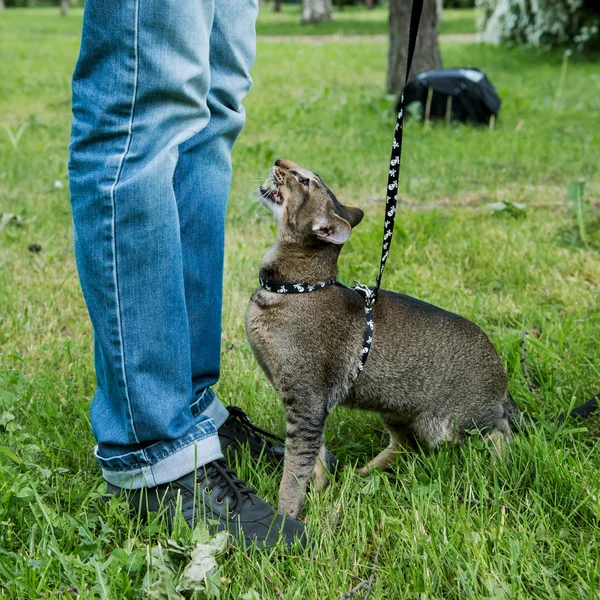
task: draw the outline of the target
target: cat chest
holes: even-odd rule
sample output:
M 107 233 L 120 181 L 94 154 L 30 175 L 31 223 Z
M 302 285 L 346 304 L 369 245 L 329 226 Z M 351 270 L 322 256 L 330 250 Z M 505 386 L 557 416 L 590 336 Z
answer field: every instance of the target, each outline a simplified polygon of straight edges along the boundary
M 257 291 L 253 296 L 247 309 L 246 327 L 248 336 L 255 347 L 266 347 L 274 353 L 279 355 L 282 344 L 287 352 L 292 347 L 307 350 L 306 345 L 312 346 L 324 332 L 331 329 L 330 324 L 324 322 L 324 316 L 329 312 L 321 310 L 306 298 L 297 296 L 289 297 Z

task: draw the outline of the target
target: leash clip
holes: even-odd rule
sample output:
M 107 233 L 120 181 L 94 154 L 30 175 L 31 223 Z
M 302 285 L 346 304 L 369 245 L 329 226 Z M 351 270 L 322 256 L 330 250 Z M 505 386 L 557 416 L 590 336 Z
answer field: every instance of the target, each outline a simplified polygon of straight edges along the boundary
M 375 304 L 377 298 L 375 289 L 371 287 L 361 284 L 358 280 L 354 280 L 355 285 L 353 289 L 357 292 L 364 297 L 365 301 L 366 308 L 371 309 Z

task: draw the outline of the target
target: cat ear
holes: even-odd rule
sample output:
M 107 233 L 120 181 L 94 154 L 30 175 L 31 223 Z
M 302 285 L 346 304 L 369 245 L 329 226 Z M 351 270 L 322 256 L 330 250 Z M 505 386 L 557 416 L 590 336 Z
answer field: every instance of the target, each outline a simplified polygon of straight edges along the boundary
M 317 238 L 327 242 L 339 245 L 344 244 L 350 236 L 351 232 L 351 226 L 349 222 L 335 214 L 330 219 L 322 218 L 314 223 L 312 229 Z
M 353 228 L 359 224 L 362 220 L 364 216 L 364 213 L 360 208 L 347 206 L 342 205 L 342 216 L 350 225 Z

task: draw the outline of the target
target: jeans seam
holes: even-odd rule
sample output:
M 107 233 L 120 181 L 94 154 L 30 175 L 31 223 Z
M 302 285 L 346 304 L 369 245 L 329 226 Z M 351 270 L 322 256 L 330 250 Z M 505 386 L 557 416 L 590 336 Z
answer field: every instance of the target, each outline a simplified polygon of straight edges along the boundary
M 136 429 L 129 392 L 124 349 L 122 318 L 119 288 L 118 267 L 116 236 L 116 209 L 115 192 L 121 176 L 124 163 L 130 149 L 132 137 L 133 121 L 135 112 L 138 80 L 139 61 L 138 52 L 139 26 L 139 0 L 136 0 L 135 7 L 134 52 L 134 71 L 133 90 L 127 138 L 124 151 L 119 162 L 114 182 L 110 190 L 110 196 L 112 207 L 112 225 L 113 275 L 115 287 L 115 295 L 117 311 L 117 322 L 119 342 L 121 354 L 121 367 L 126 401 L 133 433 L 136 443 L 140 442 Z M 142 451 L 144 457 L 146 452 Z
M 195 399 L 190 403 L 190 409 L 192 409 L 197 406 L 200 402 L 200 401 L 204 396 L 204 395 L 208 393 L 209 388 L 205 388 L 201 394 Z M 212 401 L 211 399 L 211 404 L 215 399 L 214 397 Z

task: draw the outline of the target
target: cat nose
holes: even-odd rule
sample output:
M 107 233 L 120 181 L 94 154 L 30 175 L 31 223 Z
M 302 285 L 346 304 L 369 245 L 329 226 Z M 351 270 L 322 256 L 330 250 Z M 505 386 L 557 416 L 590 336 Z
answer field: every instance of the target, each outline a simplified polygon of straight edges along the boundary
M 277 159 L 275 162 L 275 166 L 281 169 L 286 170 L 292 170 L 300 168 L 300 167 L 291 161 L 286 159 Z

